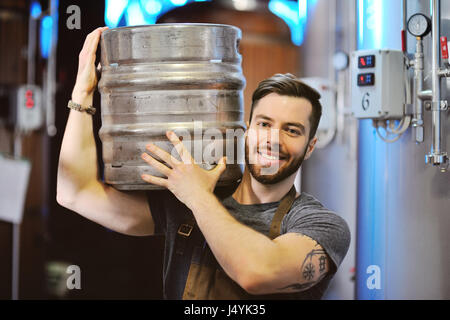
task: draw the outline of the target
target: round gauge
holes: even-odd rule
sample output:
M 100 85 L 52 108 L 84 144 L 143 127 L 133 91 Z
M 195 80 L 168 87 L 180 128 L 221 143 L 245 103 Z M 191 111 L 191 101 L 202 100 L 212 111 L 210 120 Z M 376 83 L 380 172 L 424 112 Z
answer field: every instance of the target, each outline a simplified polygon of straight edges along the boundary
M 407 25 L 408 29 L 408 30 L 413 36 L 417 37 L 421 37 L 421 38 L 427 35 L 431 30 L 431 20 L 426 16 L 422 14 L 418 13 L 413 15 L 409 18 Z
M 345 52 L 339 51 L 335 53 L 333 57 L 333 64 L 336 70 L 340 71 L 345 69 L 348 67 L 349 63 L 349 59 L 348 55 Z

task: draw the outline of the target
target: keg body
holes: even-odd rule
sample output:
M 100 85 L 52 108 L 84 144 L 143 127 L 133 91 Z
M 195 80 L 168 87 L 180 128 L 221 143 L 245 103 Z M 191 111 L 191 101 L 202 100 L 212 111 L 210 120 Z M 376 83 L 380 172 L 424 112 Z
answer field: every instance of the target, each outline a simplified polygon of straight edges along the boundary
M 221 156 L 228 156 L 227 168 L 218 180 L 218 185 L 234 184 L 242 175 L 245 124 L 243 120 L 243 90 L 245 83 L 241 67 L 241 58 L 238 49 L 241 33 L 239 29 L 232 26 L 208 24 L 158 24 L 157 25 L 117 28 L 104 31 L 101 38 L 101 56 L 102 72 L 99 84 L 101 99 L 101 116 L 102 124 L 99 134 L 102 141 L 105 182 L 120 190 L 162 189 L 155 185 L 144 182 L 140 176 L 144 173 L 164 178 L 161 173 L 141 159 L 141 154 L 146 151 L 146 145 L 151 142 L 179 159 L 178 155 L 165 135 L 170 129 L 183 138 L 183 143 L 191 153 L 196 163 L 205 169 L 213 168 Z

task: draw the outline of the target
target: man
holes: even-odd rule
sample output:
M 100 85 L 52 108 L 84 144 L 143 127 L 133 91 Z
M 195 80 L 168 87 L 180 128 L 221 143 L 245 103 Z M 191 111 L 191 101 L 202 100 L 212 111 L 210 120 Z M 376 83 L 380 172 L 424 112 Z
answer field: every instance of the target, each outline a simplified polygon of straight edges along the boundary
M 291 75 L 276 75 L 260 83 L 254 94 L 250 118 L 245 137 L 245 152 L 246 164 L 242 179 L 232 195 L 220 200 L 214 193 L 216 184 L 227 163 L 223 158 L 214 170 L 206 171 L 196 164 L 174 132 L 167 132 L 167 137 L 173 144 L 179 155 L 179 159 L 152 144 L 147 145 L 148 152 L 142 155 L 143 160 L 161 172 L 166 178 L 143 175 L 142 180 L 162 186 L 168 190 L 130 193 L 120 192 L 98 180 L 97 172 L 96 148 L 92 130 L 92 120 L 89 113 L 71 110 L 62 145 L 58 170 L 57 199 L 58 203 L 110 229 L 129 235 L 150 235 L 163 232 L 166 237 L 164 269 L 164 297 L 170 299 L 191 298 L 199 288 L 190 285 L 196 282 L 204 286 L 203 282 L 191 278 L 194 258 L 203 240 L 218 268 L 211 279 L 224 278 L 223 284 L 236 294 L 231 298 L 320 298 L 347 252 L 350 240 L 350 233 L 344 220 L 323 207 L 315 198 L 305 193 L 295 193 L 293 185 L 296 174 L 303 161 L 311 156 L 317 139 L 315 135 L 321 114 L 320 95 Z M 106 28 L 99 28 L 88 35 L 79 56 L 78 74 L 71 100 L 85 108 L 92 105 L 92 98 L 97 82 L 95 70 L 95 54 L 101 33 Z M 192 228 L 184 231 L 183 226 L 189 226 L 189 217 L 197 229 L 190 238 Z M 162 159 L 168 166 L 156 160 L 153 155 Z M 277 169 L 268 175 L 267 168 Z M 288 206 L 283 205 L 290 197 L 291 201 Z M 206 292 L 206 297 L 217 297 Z M 279 215 L 281 206 L 285 212 Z M 277 228 L 276 217 L 280 218 Z M 218 280 L 215 284 L 221 290 Z

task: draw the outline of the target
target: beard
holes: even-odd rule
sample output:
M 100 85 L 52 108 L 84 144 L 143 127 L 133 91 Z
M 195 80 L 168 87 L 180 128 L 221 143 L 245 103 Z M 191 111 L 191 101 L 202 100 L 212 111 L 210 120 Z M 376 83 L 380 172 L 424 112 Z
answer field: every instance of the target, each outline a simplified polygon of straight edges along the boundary
M 308 149 L 306 146 L 304 154 L 297 158 L 288 157 L 287 162 L 282 165 L 274 174 L 262 174 L 261 172 L 263 168 L 259 165 L 250 163 L 249 158 L 249 152 L 248 139 L 246 136 L 245 143 L 245 162 L 248 169 L 251 174 L 257 181 L 261 183 L 270 185 L 275 184 L 287 178 L 296 172 L 300 167 L 306 155 Z M 258 152 L 257 148 L 254 152 Z

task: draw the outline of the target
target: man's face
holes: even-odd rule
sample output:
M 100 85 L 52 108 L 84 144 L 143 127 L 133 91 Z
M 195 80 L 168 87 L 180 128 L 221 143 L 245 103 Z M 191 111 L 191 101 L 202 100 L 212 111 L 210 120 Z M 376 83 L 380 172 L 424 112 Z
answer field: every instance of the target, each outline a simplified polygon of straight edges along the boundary
M 259 100 L 254 109 L 250 125 L 246 133 L 245 142 L 245 158 L 247 167 L 254 178 L 261 183 L 266 184 L 274 184 L 283 180 L 297 172 L 304 159 L 307 159 L 313 151 L 316 138 L 309 141 L 310 125 L 309 117 L 312 111 L 312 106 L 310 102 L 303 98 L 285 96 L 281 96 L 275 93 L 272 93 Z

